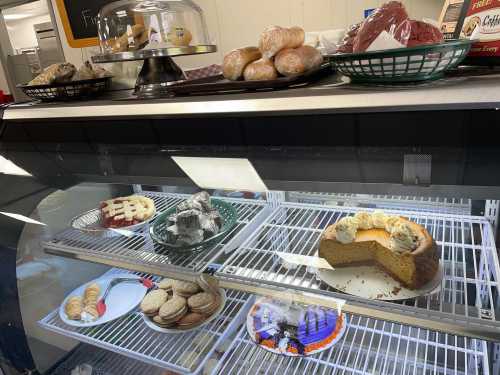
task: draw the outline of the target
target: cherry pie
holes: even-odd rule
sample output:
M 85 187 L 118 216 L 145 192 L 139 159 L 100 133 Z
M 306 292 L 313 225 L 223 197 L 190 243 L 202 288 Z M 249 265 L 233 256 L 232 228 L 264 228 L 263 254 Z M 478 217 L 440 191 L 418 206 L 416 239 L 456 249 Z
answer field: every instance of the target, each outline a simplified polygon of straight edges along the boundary
M 131 196 L 129 197 L 125 197 L 117 198 L 101 202 L 100 207 L 103 220 L 103 226 L 107 228 L 121 228 L 131 226 L 145 221 L 151 218 L 156 212 L 153 200 L 142 196 Z

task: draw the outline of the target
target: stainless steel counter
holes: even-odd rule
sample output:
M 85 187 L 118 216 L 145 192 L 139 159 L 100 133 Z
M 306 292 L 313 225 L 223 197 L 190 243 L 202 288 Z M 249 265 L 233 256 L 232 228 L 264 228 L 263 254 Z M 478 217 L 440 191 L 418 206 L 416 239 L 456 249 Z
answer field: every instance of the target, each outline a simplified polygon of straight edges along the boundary
M 480 77 L 452 78 L 416 86 L 394 87 L 372 87 L 346 84 L 335 75 L 312 86 L 281 91 L 204 96 L 151 100 L 128 99 L 91 101 L 74 103 L 26 104 L 12 106 L 5 111 L 4 120 L 83 118 L 183 117 L 188 116 L 245 116 L 289 114 L 385 112 L 408 111 L 468 109 L 497 109 L 500 105 L 500 75 L 490 75 Z

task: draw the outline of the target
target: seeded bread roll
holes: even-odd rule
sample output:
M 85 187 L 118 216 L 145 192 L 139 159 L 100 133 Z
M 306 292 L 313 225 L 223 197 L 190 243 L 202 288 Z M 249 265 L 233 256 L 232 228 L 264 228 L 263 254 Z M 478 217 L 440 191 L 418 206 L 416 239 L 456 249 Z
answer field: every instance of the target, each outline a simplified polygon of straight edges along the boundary
M 225 78 L 235 81 L 240 79 L 243 75 L 245 68 L 251 63 L 261 58 L 262 54 L 257 47 L 247 47 L 245 48 L 236 49 L 230 52 L 224 57 L 223 66 L 223 74 Z
M 264 31 L 261 36 L 259 47 L 264 57 L 270 59 L 283 49 L 288 48 L 297 48 L 304 44 L 305 38 L 305 33 L 303 29 L 299 27 L 285 28 L 277 26 L 271 26 Z
M 317 67 L 321 65 L 323 61 L 323 57 L 317 49 L 313 47 L 305 45 L 295 49 L 286 49 L 281 51 L 275 58 L 275 66 L 279 73 L 286 76 L 300 74 Z
M 244 79 L 247 81 L 266 80 L 270 80 L 277 79 L 278 75 L 272 60 L 266 59 L 267 58 L 262 58 L 248 65 L 245 69 L 244 74 Z

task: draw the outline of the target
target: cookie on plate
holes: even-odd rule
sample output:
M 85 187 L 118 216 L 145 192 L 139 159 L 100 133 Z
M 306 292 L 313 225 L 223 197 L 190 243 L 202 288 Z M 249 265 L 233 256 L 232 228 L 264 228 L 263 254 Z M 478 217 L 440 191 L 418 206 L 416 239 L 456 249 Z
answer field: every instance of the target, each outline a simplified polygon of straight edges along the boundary
M 188 300 L 188 305 L 191 311 L 202 314 L 206 316 L 212 315 L 219 307 L 221 302 L 219 297 L 215 295 L 210 293 L 203 292 L 192 296 Z
M 197 326 L 202 323 L 205 319 L 205 316 L 201 314 L 193 312 L 190 312 L 182 317 L 181 319 L 177 321 L 177 327 L 180 329 L 189 329 Z
M 193 295 L 199 292 L 200 289 L 198 284 L 196 283 L 185 281 L 181 281 L 175 280 L 173 283 L 173 293 L 178 296 L 186 298 L 188 298 Z
M 148 293 L 141 302 L 140 307 L 143 313 L 148 316 L 152 317 L 158 314 L 160 307 L 167 302 L 168 298 L 168 294 L 165 290 L 161 289 L 157 289 Z
M 166 324 L 174 323 L 181 319 L 188 312 L 188 308 L 187 303 L 185 298 L 178 296 L 174 296 L 174 297 L 162 305 L 158 313 L 159 316 L 163 321 Z
M 154 323 L 162 328 L 171 328 L 176 326 L 176 323 L 174 322 L 172 323 L 171 321 L 170 323 L 166 322 L 158 315 L 157 315 L 153 317 L 152 320 Z
M 170 279 L 164 279 L 157 283 L 158 288 L 161 289 L 162 289 L 169 293 L 172 293 L 174 280 Z

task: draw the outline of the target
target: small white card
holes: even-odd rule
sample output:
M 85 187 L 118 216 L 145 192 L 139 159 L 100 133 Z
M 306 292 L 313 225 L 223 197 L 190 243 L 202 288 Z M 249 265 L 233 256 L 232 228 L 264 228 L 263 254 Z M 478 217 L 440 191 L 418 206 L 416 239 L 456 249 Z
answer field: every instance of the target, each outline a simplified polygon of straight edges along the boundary
M 179 166 L 200 188 L 209 189 L 217 189 L 243 191 L 264 192 L 268 190 L 265 184 L 249 160 L 241 158 L 218 158 L 196 157 L 171 157 Z
M 404 48 L 405 46 L 392 37 L 388 32 L 384 30 L 379 35 L 366 50 L 367 52 L 376 51 L 388 50 L 400 48 Z
M 281 252 L 277 252 L 277 254 L 284 262 L 295 265 L 301 266 L 305 266 L 314 268 L 318 269 L 335 270 L 324 258 L 309 256 L 304 256 L 296 254 L 287 253 Z

